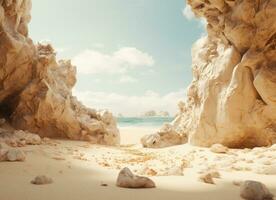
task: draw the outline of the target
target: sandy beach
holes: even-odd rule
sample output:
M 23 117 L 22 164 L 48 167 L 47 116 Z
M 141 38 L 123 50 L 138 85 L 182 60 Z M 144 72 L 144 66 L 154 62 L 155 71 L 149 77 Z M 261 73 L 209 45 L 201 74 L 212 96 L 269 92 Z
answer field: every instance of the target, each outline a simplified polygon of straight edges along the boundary
M 275 153 L 276 149 L 275 145 L 270 148 L 260 148 L 237 150 L 231 150 L 226 154 L 217 154 L 213 153 L 208 149 L 190 146 L 186 144 L 157 150 L 155 149 L 144 149 L 138 143 L 141 136 L 155 130 L 154 128 L 125 127 L 120 129 L 123 144 L 119 147 L 112 147 L 88 144 L 87 142 L 58 140 L 51 139 L 40 145 L 20 147 L 26 154 L 26 160 L 23 162 L 2 162 L 0 165 L 0 188 L 1 200 L 37 200 L 59 199 L 74 200 L 79 199 L 83 200 L 98 199 L 118 199 L 122 200 L 135 199 L 165 199 L 214 200 L 218 199 L 231 200 L 240 199 L 239 194 L 239 186 L 234 185 L 233 181 L 238 182 L 244 180 L 257 180 L 265 183 L 272 193 L 276 196 L 276 175 L 264 175 L 265 172 L 261 170 L 268 166 L 275 166 L 276 162 Z M 116 187 L 116 180 L 119 170 L 124 167 L 129 167 L 135 173 L 148 176 L 156 183 L 156 188 L 152 189 L 127 189 Z M 218 170 L 222 177 L 214 180 L 216 184 L 207 184 L 199 181 L 199 172 L 211 168 Z M 39 175 L 46 175 L 54 180 L 52 184 L 38 186 L 30 183 L 33 178 Z

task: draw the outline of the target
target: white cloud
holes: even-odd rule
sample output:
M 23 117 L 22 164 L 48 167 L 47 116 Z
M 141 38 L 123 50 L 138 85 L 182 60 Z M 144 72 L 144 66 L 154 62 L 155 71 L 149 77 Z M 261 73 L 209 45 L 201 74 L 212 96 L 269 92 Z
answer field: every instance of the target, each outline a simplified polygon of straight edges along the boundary
M 187 4 L 186 4 L 185 8 L 182 11 L 183 16 L 187 19 L 190 20 L 197 20 L 196 16 L 195 15 L 192 10 L 191 6 Z M 205 18 L 200 18 L 199 20 L 199 24 L 202 28 L 202 25 L 205 29 L 206 28 L 207 22 Z
M 124 83 L 130 83 L 137 82 L 137 79 L 133 77 L 128 75 L 126 75 L 122 76 L 119 80 L 119 82 Z
M 115 52 L 111 54 L 106 54 L 99 51 L 93 50 L 86 50 L 82 52 L 76 56 L 72 59 L 72 63 L 77 66 L 77 72 L 84 74 L 100 74 L 107 73 L 112 74 L 125 73 L 129 70 L 137 67 L 148 66 L 152 66 L 154 63 L 154 59 L 150 55 L 135 48 L 131 47 L 124 47 Z
M 186 5 L 182 12 L 183 16 L 187 18 L 189 20 L 196 18 L 195 17 L 195 16 L 192 10 L 190 5 L 186 4 Z
M 185 90 L 178 90 L 180 91 L 171 92 L 165 95 L 161 95 L 158 93 L 151 91 L 147 91 L 144 95 L 138 96 L 134 96 L 124 95 L 116 93 L 95 92 L 87 91 L 82 92 L 74 91 L 74 95 L 76 95 L 81 102 L 90 107 L 98 109 L 108 109 L 116 115 L 121 113 L 125 116 L 137 116 L 150 110 L 163 111 L 168 111 L 173 116 L 177 111 L 177 103 L 185 98 Z

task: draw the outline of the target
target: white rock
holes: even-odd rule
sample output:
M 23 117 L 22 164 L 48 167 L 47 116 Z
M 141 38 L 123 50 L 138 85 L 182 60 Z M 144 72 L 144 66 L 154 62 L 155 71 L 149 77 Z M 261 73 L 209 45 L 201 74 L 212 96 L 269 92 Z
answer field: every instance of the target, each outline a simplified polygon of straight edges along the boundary
M 178 145 L 183 144 L 187 142 L 187 135 L 178 133 L 172 125 L 167 123 L 168 124 L 164 124 L 163 126 L 157 133 L 143 136 L 141 139 L 141 142 L 144 147 L 151 148 L 161 148 L 170 146 L 174 145 Z
M 221 144 L 213 144 L 210 149 L 210 151 L 214 152 L 215 153 L 224 153 L 228 152 L 228 148 L 225 146 Z
M 31 181 L 32 184 L 39 185 L 49 184 L 53 183 L 53 182 L 52 178 L 42 175 L 38 176 L 37 175 L 34 179 L 34 180 Z
M 10 162 L 19 161 L 24 161 L 26 157 L 23 151 L 22 151 L 18 149 L 9 149 L 7 153 L 7 161 L 12 161 Z
M 130 170 L 129 168 L 123 168 L 119 173 L 117 180 L 117 183 L 116 183 L 118 187 L 129 188 L 153 188 L 155 187 L 155 183 L 150 179 L 146 177 L 134 175 Z
M 272 200 L 273 198 L 273 194 L 270 193 L 270 192 L 264 184 L 260 183 L 261 182 L 247 180 L 242 183 L 240 189 L 240 195 L 243 199 L 250 200 Z

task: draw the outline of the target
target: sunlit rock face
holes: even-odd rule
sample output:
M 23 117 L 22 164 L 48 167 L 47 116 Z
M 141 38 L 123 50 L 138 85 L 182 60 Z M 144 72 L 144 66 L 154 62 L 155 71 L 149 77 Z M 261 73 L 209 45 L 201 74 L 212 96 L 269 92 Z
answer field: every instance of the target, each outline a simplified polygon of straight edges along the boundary
M 191 144 L 202 146 L 210 146 L 216 143 L 220 143 L 229 147 L 242 147 L 263 146 L 272 144 L 276 137 L 276 0 L 187 0 L 188 3 L 197 17 L 204 17 L 207 21 L 207 31 L 208 35 L 198 40 L 193 46 L 192 51 L 193 80 L 188 89 L 186 102 L 180 102 L 180 111 L 172 125 L 176 131 L 183 134 L 187 134 L 188 140 Z M 143 145 L 150 146 L 150 144 Z
M 35 46 L 30 38 L 28 38 L 28 30 L 27 26 L 30 19 L 31 0 L 1 0 L 0 3 L 0 106 L 1 115 L 9 119 L 14 128 L 26 130 L 36 133 L 42 136 L 53 137 L 64 137 L 72 139 L 87 140 L 95 143 L 113 145 L 120 144 L 119 133 L 116 125 L 116 121 L 108 111 L 98 111 L 84 107 L 73 95 L 71 91 L 76 81 L 76 68 L 71 65 L 70 61 L 56 61 L 55 52 L 51 45 L 47 44 L 39 44 Z

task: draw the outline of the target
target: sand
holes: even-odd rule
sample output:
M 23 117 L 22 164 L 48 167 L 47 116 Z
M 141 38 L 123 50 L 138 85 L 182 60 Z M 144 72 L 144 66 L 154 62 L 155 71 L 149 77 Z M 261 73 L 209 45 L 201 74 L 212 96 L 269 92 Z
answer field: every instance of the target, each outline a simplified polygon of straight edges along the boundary
M 213 153 L 208 149 L 195 147 L 188 145 L 181 145 L 163 149 L 143 149 L 139 143 L 139 140 L 142 135 L 154 132 L 155 128 L 129 127 L 121 128 L 122 147 L 110 147 L 90 144 L 86 142 L 59 140 L 53 140 L 41 145 L 22 147 L 21 149 L 26 153 L 27 157 L 24 162 L 0 162 L 0 200 L 65 200 L 118 199 L 122 200 L 139 199 L 154 199 L 165 200 L 170 199 L 175 200 L 179 199 L 196 200 L 231 200 L 240 199 L 239 194 L 239 187 L 234 185 L 232 181 L 249 180 L 256 180 L 265 183 L 273 194 L 276 195 L 276 175 L 264 175 L 262 170 L 266 167 L 276 166 L 276 147 L 238 150 L 231 150 L 226 154 L 217 154 Z M 155 182 L 157 186 L 155 189 L 125 189 L 116 187 L 116 180 L 119 169 L 124 167 L 128 167 L 138 174 L 150 176 Z M 198 181 L 199 171 L 206 171 L 206 168 L 215 169 L 221 174 L 221 179 L 214 179 L 215 184 L 208 184 Z M 53 183 L 45 185 L 34 185 L 29 182 L 39 175 L 45 175 L 53 179 Z

